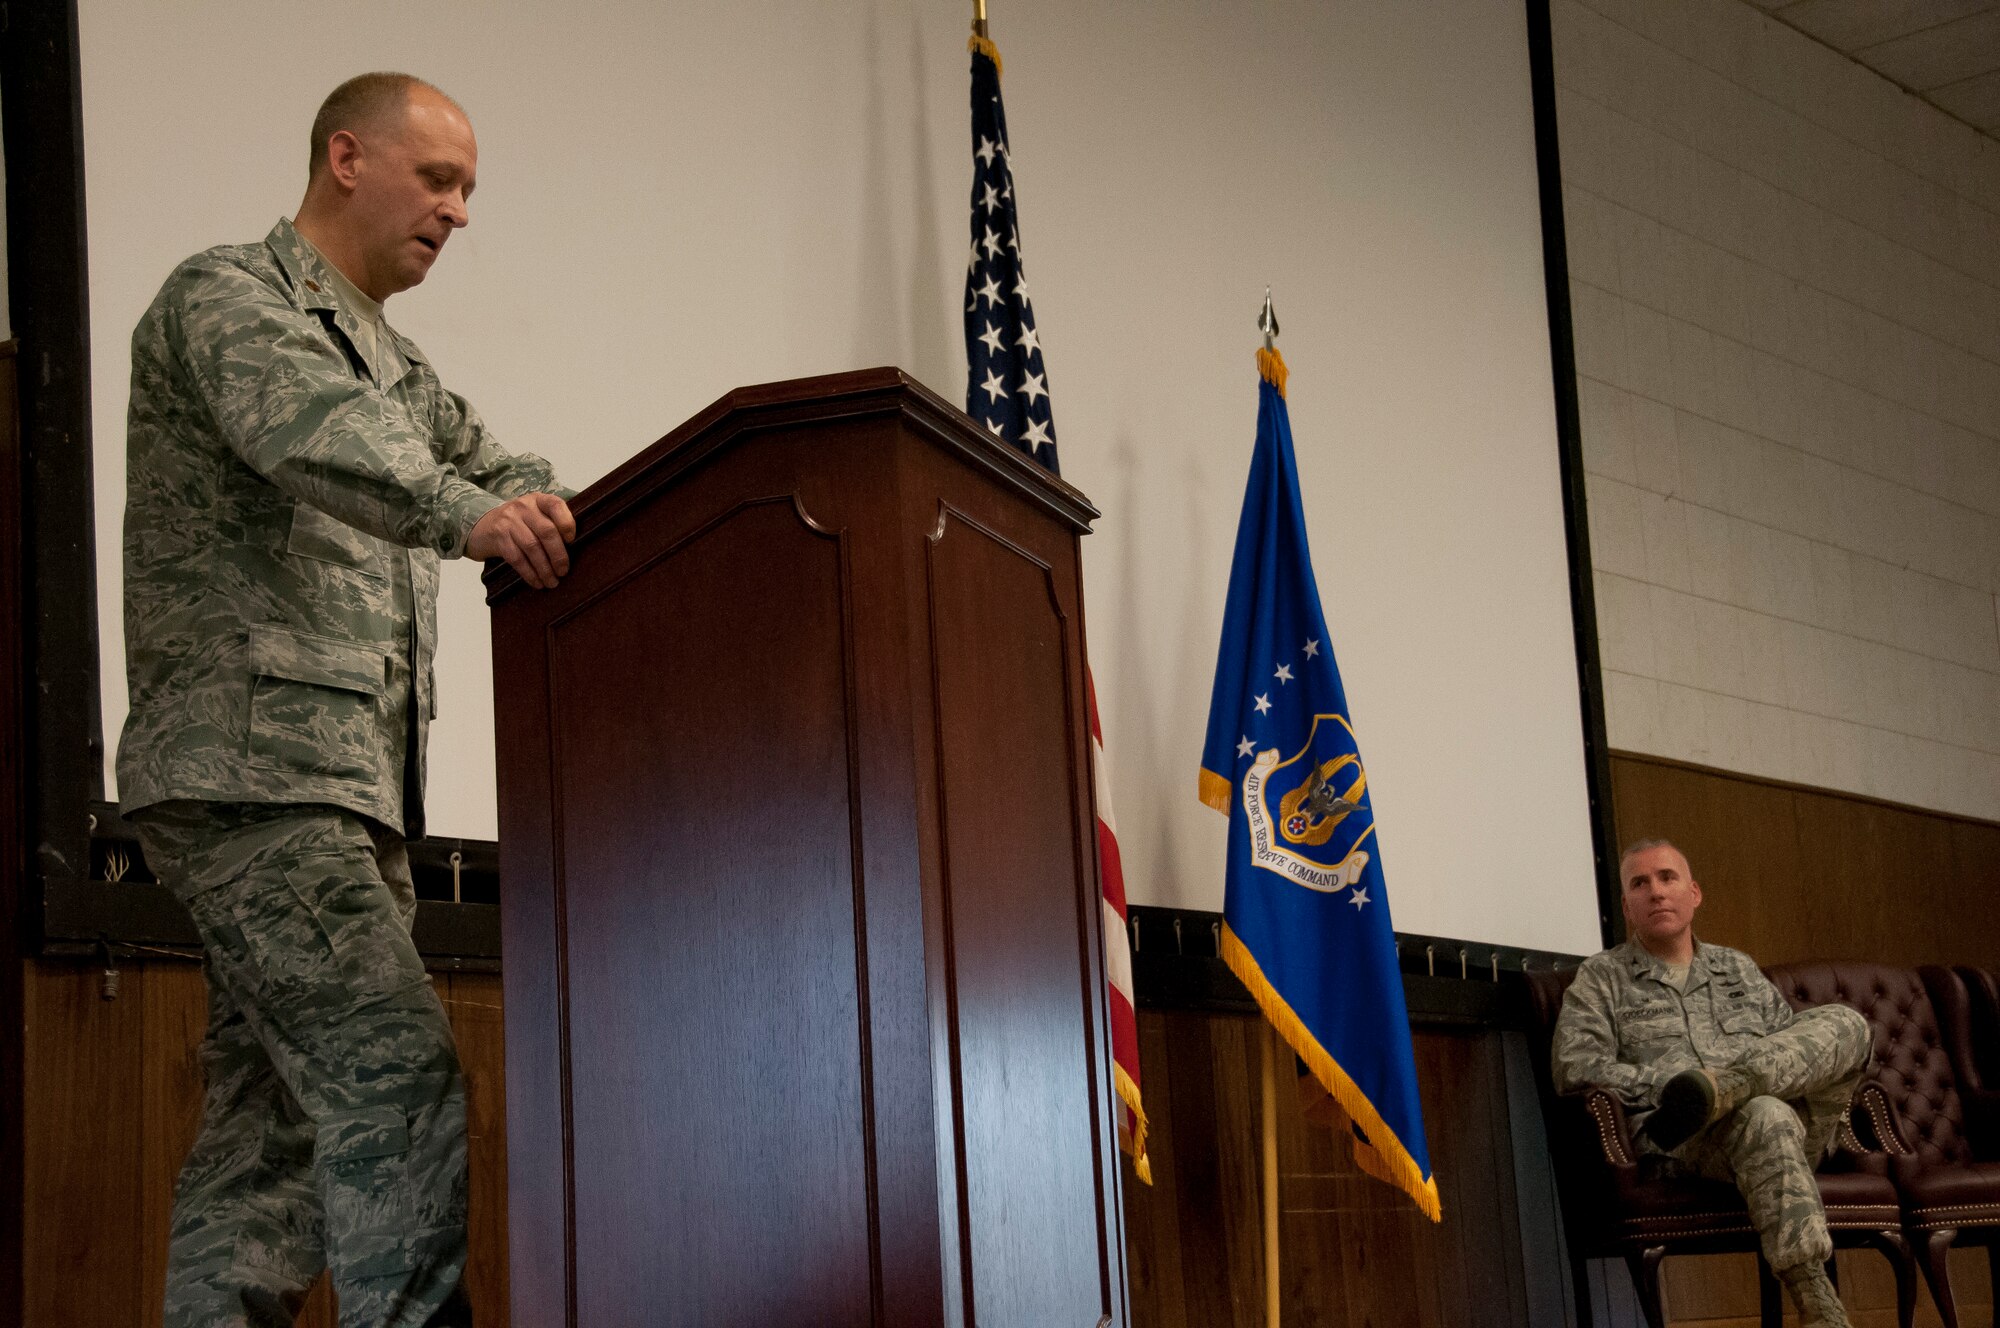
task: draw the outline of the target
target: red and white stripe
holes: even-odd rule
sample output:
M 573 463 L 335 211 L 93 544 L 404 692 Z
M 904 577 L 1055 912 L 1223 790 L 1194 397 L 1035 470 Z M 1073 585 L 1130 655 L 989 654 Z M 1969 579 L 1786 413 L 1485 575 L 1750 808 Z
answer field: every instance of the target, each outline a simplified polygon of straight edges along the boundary
M 1111 800 L 1094 681 L 1087 666 L 1086 679 L 1102 897 L 1105 966 L 1108 982 L 1114 1086 L 1120 1101 L 1119 1138 L 1121 1148 L 1132 1157 L 1136 1174 L 1143 1182 L 1152 1183 L 1146 1148 L 1146 1119 L 1141 1102 L 1138 1045 L 1125 886 Z

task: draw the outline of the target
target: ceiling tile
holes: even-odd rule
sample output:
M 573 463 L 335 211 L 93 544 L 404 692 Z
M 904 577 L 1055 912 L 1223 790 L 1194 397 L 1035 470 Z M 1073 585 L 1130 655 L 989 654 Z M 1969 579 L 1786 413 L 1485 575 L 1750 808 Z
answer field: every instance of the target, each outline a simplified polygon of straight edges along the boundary
M 1905 87 L 1920 92 L 2000 68 L 2000 7 L 1851 52 L 1863 63 Z
M 1777 18 L 1844 53 L 1923 31 L 1995 7 L 1993 0 L 1796 0 L 1774 11 Z
M 1954 84 L 1939 88 L 1928 94 L 1927 98 L 1949 113 L 1977 127 L 1990 131 L 2000 128 L 2000 70 L 1994 70 Z

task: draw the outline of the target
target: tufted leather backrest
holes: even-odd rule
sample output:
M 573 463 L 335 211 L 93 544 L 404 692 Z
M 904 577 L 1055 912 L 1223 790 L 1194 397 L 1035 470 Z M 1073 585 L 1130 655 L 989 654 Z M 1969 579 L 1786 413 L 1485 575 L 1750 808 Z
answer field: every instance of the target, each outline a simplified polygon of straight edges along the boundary
M 1529 1008 L 1528 1039 L 1538 1084 L 1546 1100 L 1553 1097 L 1550 1061 L 1554 1029 L 1566 992 L 1576 977 L 1576 969 L 1562 971 L 1533 972 L 1524 974 Z
M 1965 1164 L 1973 1160 L 1965 1134 L 1964 1113 L 1934 1007 L 1924 983 L 1915 970 L 1862 961 L 1818 961 L 1774 966 L 1765 973 L 1796 1010 L 1840 1001 L 1866 1016 L 1874 1034 L 1874 1053 L 1868 1079 L 1882 1087 L 1898 1114 L 1911 1146 L 1924 1166 Z
M 1966 1090 L 1978 1088 L 1980 1080 L 1974 1059 L 1972 1002 L 1965 983 L 1954 970 L 1941 966 L 1921 966 L 1918 971 L 1930 997 L 1939 1025 L 1941 1044 L 1946 1051 L 1963 1099 Z
M 1567 1220 L 1578 1234 L 1590 1231 L 1594 1224 L 1604 1220 L 1607 1180 L 1598 1129 L 1591 1121 L 1579 1098 L 1558 1098 L 1553 1089 L 1550 1065 L 1554 1029 L 1565 995 L 1577 975 L 1573 970 L 1524 974 L 1528 1006 L 1527 1040 L 1543 1111 L 1544 1124 Z
M 1976 1076 L 1975 1086 L 2000 1091 L 2000 982 L 1993 970 L 1969 966 L 1958 966 L 1953 970 L 1967 991 L 1971 1064 Z

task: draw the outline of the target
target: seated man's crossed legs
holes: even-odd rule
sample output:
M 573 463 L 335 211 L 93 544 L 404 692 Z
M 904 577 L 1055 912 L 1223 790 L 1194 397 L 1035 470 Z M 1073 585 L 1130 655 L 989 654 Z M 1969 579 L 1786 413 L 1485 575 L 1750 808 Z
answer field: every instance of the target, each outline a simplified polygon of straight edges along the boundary
M 1735 1183 L 1743 1195 L 1767 1262 L 1786 1283 L 1808 1325 L 1844 1326 L 1849 1323 L 1824 1270 L 1834 1250 L 1813 1170 L 1828 1152 L 1869 1062 L 1872 1034 L 1864 1017 L 1842 1004 L 1806 1010 L 1785 1029 L 1763 1037 L 1738 1062 L 1717 1071 L 1697 1070 L 1678 1075 L 1662 1089 L 1662 1105 L 1646 1127 L 1647 1142 L 1667 1153 L 1675 1170 Z

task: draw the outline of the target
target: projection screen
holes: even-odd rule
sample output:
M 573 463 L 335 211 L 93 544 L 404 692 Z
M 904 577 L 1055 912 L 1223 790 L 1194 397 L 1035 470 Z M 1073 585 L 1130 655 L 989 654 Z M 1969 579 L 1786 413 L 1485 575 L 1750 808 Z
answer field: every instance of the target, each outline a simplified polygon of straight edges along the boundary
M 1423 5 L 995 0 L 1025 253 L 1066 473 L 1105 513 L 1084 547 L 1089 637 L 1133 902 L 1220 909 L 1224 819 L 1196 801 L 1197 769 L 1229 560 L 1255 423 L 1255 314 L 1273 288 L 1319 582 L 1369 774 L 1394 920 L 1400 930 L 1587 953 L 1598 935 L 1562 516 L 1523 7 L 1511 0 L 1438 0 Z M 392 298 L 387 312 L 509 446 L 545 454 L 580 488 L 733 386 L 885 363 L 901 364 L 950 400 L 965 399 L 960 320 L 970 178 L 965 4 L 906 1 L 548 5 L 517 0 L 432 4 L 81 0 L 103 694 L 108 746 L 124 717 L 119 552 L 129 331 L 177 260 L 209 245 L 255 241 L 299 203 L 317 102 L 342 78 L 369 69 L 406 69 L 440 84 L 470 111 L 482 151 L 472 217 L 423 286 Z M 494 838 L 492 668 L 476 566 L 446 566 L 429 798 L 433 834 Z

